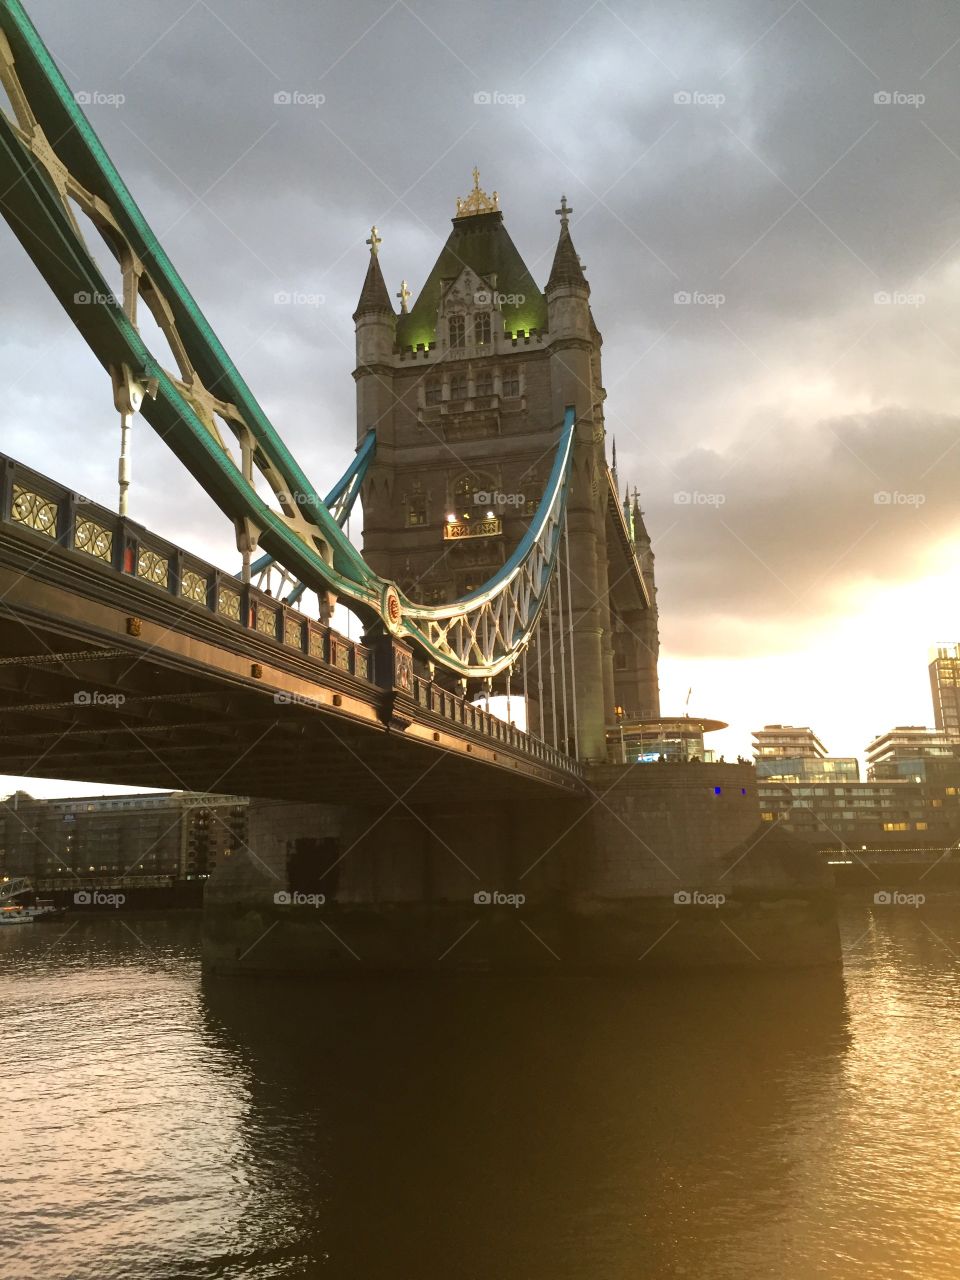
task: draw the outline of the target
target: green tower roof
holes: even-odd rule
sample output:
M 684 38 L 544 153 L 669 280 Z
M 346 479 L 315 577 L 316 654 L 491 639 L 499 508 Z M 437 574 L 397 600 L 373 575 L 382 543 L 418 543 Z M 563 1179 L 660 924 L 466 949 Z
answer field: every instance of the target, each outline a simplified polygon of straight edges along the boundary
M 398 316 L 397 343 L 402 349 L 436 341 L 437 316 L 443 284 L 456 278 L 466 266 L 478 275 L 487 279 L 495 275 L 497 294 L 511 296 L 511 301 L 501 303 L 505 332 L 514 333 L 547 328 L 547 308 L 544 294 L 537 285 L 504 226 L 502 212 L 495 211 L 456 217 L 452 221 L 452 230 L 433 268 L 409 313 Z

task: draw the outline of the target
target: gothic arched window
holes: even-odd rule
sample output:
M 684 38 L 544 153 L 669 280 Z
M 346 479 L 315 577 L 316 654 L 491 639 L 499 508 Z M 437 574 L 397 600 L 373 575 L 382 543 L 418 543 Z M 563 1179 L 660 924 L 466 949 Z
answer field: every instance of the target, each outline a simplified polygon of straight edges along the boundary
M 450 348 L 463 348 L 465 344 L 465 317 L 462 315 L 452 315 L 448 321 L 449 342 Z
M 487 312 L 481 312 L 474 315 L 474 343 L 479 346 L 488 345 L 491 340 L 491 315 Z

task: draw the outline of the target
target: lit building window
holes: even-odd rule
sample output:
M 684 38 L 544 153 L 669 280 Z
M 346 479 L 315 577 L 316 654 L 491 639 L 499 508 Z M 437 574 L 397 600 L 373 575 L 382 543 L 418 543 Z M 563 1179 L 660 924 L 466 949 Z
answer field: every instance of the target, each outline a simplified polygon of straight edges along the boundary
M 461 315 L 450 316 L 448 324 L 449 342 L 450 348 L 463 348 L 465 344 L 465 317 Z

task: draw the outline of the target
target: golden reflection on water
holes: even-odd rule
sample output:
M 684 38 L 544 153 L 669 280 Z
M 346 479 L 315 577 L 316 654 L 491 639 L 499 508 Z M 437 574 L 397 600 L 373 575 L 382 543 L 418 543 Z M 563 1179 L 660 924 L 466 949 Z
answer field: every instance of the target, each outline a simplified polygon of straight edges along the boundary
M 200 981 L 198 916 L 90 918 L 66 931 L 37 926 L 0 935 L 4 1156 L 0 1181 L 17 1277 L 88 1280 L 308 1276 L 579 1280 L 687 1276 L 703 1280 L 766 1280 L 770 1277 L 946 1280 L 960 1276 L 960 1050 L 957 979 L 959 897 L 944 895 L 918 909 L 875 908 L 867 896 L 844 901 L 846 974 L 695 974 L 560 982 L 433 978 L 303 984 Z

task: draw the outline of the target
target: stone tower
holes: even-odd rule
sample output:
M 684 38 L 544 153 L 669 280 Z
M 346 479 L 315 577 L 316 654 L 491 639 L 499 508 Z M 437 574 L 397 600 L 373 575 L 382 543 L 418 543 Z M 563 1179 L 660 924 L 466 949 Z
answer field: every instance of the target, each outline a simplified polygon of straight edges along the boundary
M 599 334 L 590 307 L 590 289 L 571 238 L 565 197 L 560 207 L 560 232 L 550 275 L 541 291 L 506 230 L 496 191 L 487 197 L 474 170 L 474 189 L 458 203 L 450 235 L 413 305 L 404 280 L 395 310 L 380 267 L 377 229 L 369 237 L 370 258 L 356 313 L 358 439 L 374 428 L 378 447 L 362 491 L 364 555 L 373 568 L 414 599 L 435 604 L 459 598 L 492 578 L 522 537 L 547 482 L 566 406 L 575 406 L 577 419 L 568 507 L 574 681 L 568 680 L 570 699 L 576 698 L 579 754 L 586 759 L 606 758 L 606 733 L 621 706 L 627 715 L 658 715 L 653 558 L 646 532 L 622 506 L 606 460 Z

